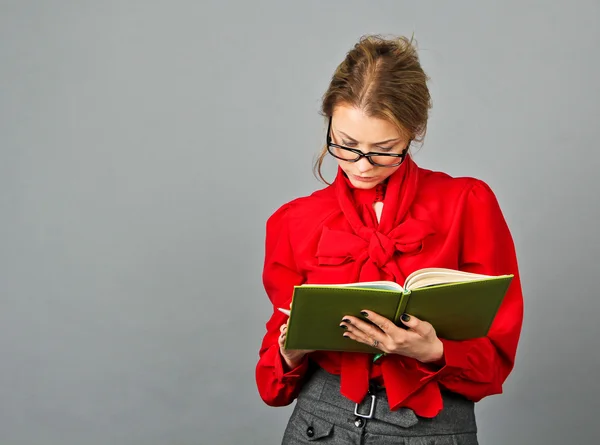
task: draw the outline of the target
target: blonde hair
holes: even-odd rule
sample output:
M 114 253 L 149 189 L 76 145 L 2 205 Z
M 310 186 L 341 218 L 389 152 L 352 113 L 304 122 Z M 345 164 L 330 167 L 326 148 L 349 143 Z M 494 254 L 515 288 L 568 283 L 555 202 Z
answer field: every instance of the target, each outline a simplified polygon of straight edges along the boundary
M 332 114 L 335 107 L 342 104 L 359 108 L 368 116 L 387 120 L 397 126 L 400 132 L 411 140 L 422 142 L 426 132 L 429 109 L 431 108 L 431 99 L 427 83 L 429 79 L 421 67 L 413 39 L 403 37 L 387 39 L 377 35 L 370 35 L 362 37 L 348 53 L 333 75 L 329 86 L 322 99 L 321 114 L 328 119 Z M 324 146 L 314 164 L 314 174 L 324 182 L 328 183 L 322 176 L 321 169 L 323 161 L 327 154 L 327 147 Z

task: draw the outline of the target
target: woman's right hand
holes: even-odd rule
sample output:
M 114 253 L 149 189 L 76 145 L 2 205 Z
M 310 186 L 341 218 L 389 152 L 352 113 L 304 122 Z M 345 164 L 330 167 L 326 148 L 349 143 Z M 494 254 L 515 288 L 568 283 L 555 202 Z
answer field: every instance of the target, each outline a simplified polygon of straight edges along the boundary
M 280 335 L 278 341 L 279 346 L 281 355 L 284 360 L 287 370 L 288 371 L 298 367 L 301 363 L 305 355 L 309 353 L 315 351 L 307 350 L 291 350 L 284 347 L 285 343 L 287 328 L 287 323 L 280 326 Z

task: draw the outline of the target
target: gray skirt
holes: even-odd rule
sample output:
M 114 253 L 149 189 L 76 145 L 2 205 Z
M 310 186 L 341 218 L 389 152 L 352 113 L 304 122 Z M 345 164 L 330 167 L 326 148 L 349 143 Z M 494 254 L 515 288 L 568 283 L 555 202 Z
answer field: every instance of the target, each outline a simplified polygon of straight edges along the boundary
M 435 418 L 431 419 L 416 416 L 412 410 L 405 408 L 394 411 L 390 410 L 384 389 L 373 389 L 358 406 L 340 394 L 340 381 L 339 376 L 332 375 L 319 368 L 306 381 L 300 393 L 284 434 L 282 445 L 321 443 L 333 445 L 343 444 L 372 445 L 404 444 L 409 445 L 478 445 L 474 407 L 474 403 L 457 394 L 442 391 L 444 408 Z

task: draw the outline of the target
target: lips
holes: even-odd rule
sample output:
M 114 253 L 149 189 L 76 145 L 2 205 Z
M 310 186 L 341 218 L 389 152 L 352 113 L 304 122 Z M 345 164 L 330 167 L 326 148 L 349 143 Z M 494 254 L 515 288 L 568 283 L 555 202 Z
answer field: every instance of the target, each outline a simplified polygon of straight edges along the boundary
M 377 180 L 377 178 L 375 177 L 359 177 L 361 176 L 352 175 L 352 178 L 357 181 L 364 182 L 372 182 Z

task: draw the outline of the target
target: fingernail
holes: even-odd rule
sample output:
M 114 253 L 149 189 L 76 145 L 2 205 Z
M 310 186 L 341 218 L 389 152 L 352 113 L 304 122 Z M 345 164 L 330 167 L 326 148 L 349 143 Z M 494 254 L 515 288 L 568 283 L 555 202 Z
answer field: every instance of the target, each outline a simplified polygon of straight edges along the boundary
M 345 318 L 345 319 L 342 320 L 342 322 L 351 324 L 351 321 L 350 320 Z
M 364 317 L 368 317 L 368 313 L 364 311 L 361 311 L 361 313 Z
M 343 334 L 344 339 L 345 338 L 349 338 L 349 336 L 345 334 Z
M 410 321 L 410 316 L 407 314 L 403 314 L 401 317 L 402 321 L 406 322 Z
M 343 329 L 347 329 L 349 328 L 345 325 L 341 324 L 340 327 Z

